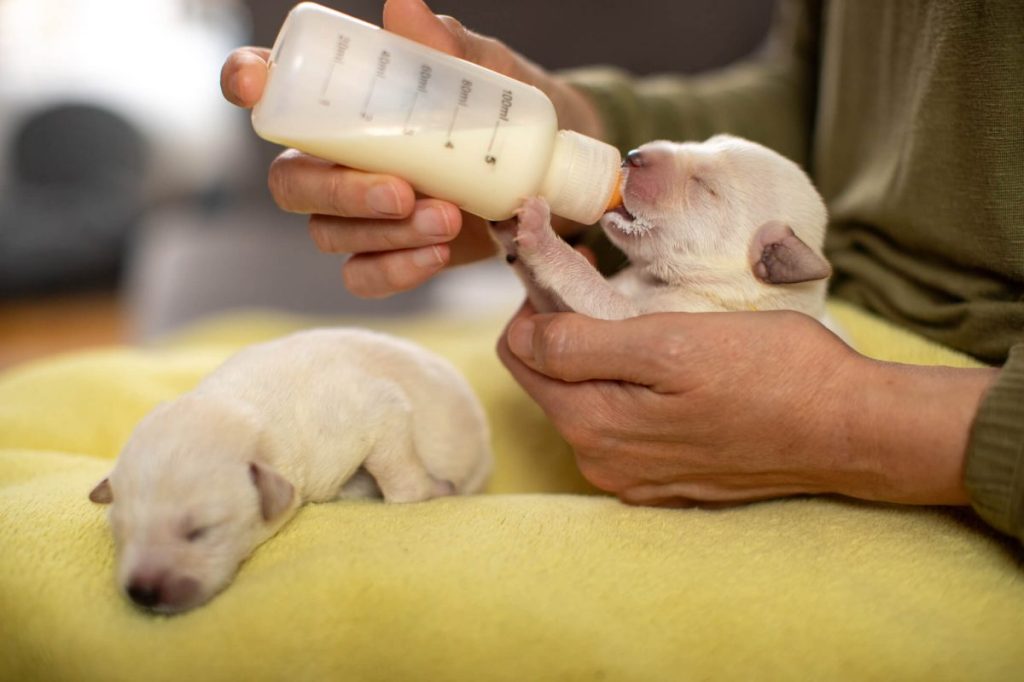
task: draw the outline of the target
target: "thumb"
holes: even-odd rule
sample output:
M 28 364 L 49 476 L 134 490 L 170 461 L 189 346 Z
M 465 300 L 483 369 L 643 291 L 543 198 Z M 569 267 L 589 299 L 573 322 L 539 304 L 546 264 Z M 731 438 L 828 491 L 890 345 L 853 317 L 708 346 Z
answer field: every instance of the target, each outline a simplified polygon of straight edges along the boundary
M 448 54 L 477 64 L 510 77 L 544 89 L 548 82 L 545 72 L 523 58 L 496 39 L 480 35 L 467 29 L 457 20 L 452 17 L 435 15 L 423 0 L 386 0 L 383 12 L 383 27 L 389 31 Z
M 442 18 L 434 14 L 423 0 L 386 0 L 383 11 L 383 27 L 387 30 L 427 46 L 460 58 L 466 58 L 466 45 L 467 33 L 460 23 L 449 17 Z
M 517 317 L 510 325 L 507 334 L 509 349 L 528 367 L 549 377 L 569 382 L 596 380 L 623 381 L 666 391 L 673 374 L 680 369 L 678 346 L 664 328 L 653 323 L 655 318 L 633 318 L 616 321 L 599 320 L 574 313 L 556 313 Z

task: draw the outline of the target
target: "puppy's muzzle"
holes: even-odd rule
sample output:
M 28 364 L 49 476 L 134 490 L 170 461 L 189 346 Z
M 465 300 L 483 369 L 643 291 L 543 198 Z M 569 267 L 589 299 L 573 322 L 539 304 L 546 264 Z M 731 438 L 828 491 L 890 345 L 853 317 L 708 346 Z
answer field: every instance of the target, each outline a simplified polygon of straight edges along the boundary
M 157 574 L 140 574 L 133 577 L 126 589 L 127 596 L 139 606 L 150 609 L 177 609 L 184 606 L 194 599 L 199 590 L 199 583 L 196 579 L 186 576 L 172 576 L 165 573 Z

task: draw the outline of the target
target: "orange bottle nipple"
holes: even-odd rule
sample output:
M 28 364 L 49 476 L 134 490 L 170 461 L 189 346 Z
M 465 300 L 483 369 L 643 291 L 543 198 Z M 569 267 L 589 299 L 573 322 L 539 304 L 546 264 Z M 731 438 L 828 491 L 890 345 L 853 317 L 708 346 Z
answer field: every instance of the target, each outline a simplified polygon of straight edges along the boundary
M 621 171 L 616 175 L 616 180 L 614 184 L 611 196 L 610 196 L 605 210 L 608 211 L 612 210 L 622 205 L 623 201 L 621 191 L 622 174 Z

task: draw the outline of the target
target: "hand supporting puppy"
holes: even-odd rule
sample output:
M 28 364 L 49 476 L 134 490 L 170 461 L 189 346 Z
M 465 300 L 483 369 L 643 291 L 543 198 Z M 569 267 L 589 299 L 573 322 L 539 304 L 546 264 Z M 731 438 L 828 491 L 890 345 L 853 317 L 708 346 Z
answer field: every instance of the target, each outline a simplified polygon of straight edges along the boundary
M 447 265 L 471 262 L 495 253 L 485 220 L 461 211 L 452 203 L 416 195 L 410 184 L 399 178 L 346 168 L 294 150 L 286 150 L 271 165 L 268 182 L 275 201 L 284 211 L 310 214 L 309 232 L 320 251 L 352 255 L 342 270 L 346 286 L 357 295 L 369 297 L 386 296 L 421 285 Z M 599 139 L 602 133 L 599 115 L 583 94 L 494 39 L 470 32 L 452 17 L 434 15 L 422 0 L 388 0 L 383 8 L 384 29 L 540 88 L 554 103 L 561 128 L 575 130 Z M 270 50 L 252 47 L 235 50 L 226 61 L 221 72 L 221 88 L 226 99 L 239 107 L 251 108 L 259 101 L 266 83 Z M 562 233 L 579 227 L 564 220 L 557 225 Z
M 805 493 L 836 493 L 865 499 L 914 504 L 967 504 L 962 469 L 971 421 L 997 370 L 930 368 L 883 363 L 859 356 L 812 318 L 793 312 L 655 314 L 619 321 L 601 321 L 570 313 L 536 315 L 527 305 L 517 314 L 498 343 L 499 356 L 522 387 L 537 401 L 574 449 L 580 470 L 591 483 L 631 503 L 657 505 L 742 502 Z

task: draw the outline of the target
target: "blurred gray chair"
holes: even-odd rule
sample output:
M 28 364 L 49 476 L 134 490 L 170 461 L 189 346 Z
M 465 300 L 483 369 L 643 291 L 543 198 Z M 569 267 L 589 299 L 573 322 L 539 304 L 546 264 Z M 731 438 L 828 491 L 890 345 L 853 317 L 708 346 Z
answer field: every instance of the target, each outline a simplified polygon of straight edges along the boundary
M 112 280 L 117 272 L 126 239 L 139 218 L 142 208 L 142 180 L 145 168 L 145 149 L 141 136 L 130 123 L 116 113 L 93 105 L 70 103 L 47 107 L 28 116 L 13 134 L 9 164 L 10 178 L 4 195 L 0 197 L 0 295 L 8 296 L 53 290 Z

